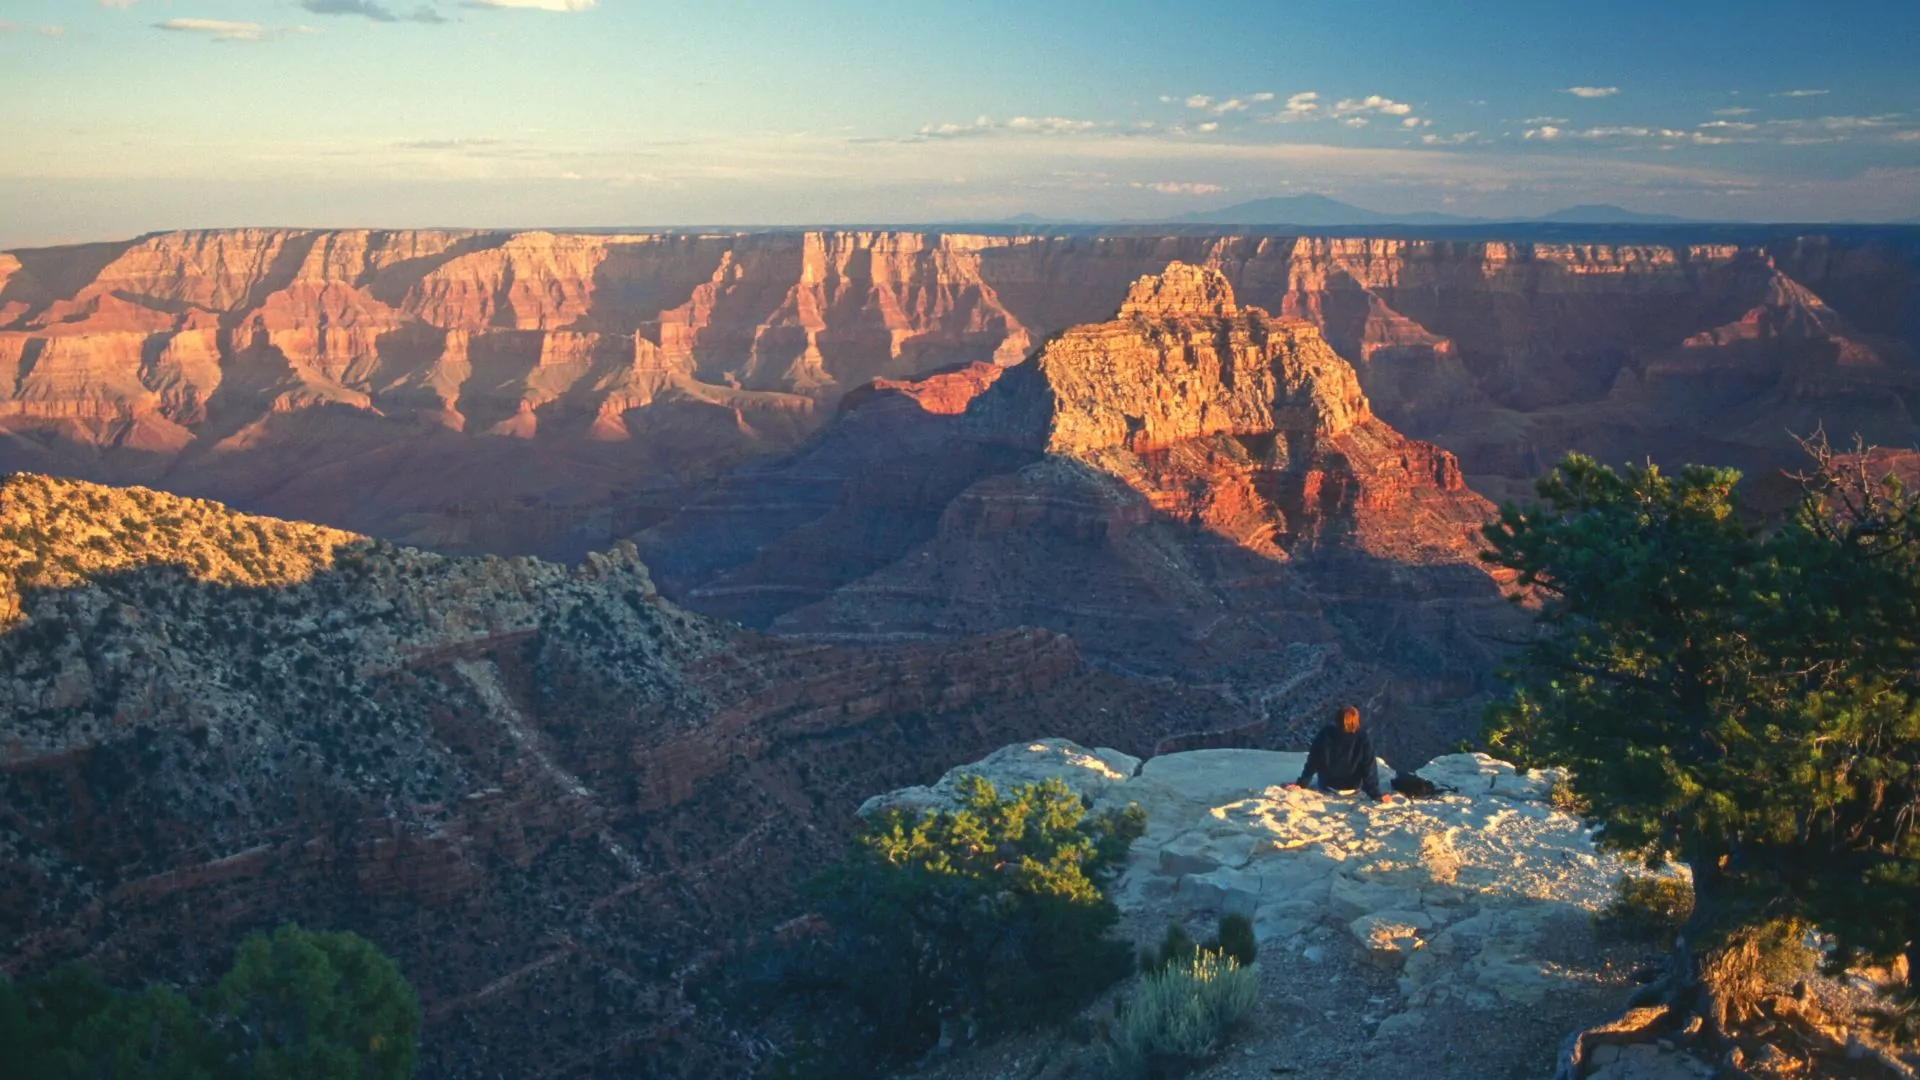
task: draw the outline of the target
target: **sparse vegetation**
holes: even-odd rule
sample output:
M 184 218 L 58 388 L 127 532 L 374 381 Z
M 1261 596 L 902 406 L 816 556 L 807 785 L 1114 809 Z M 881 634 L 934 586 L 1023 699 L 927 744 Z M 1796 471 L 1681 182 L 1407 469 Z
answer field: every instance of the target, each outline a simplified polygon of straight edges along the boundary
M 1109 1059 L 1117 1074 L 1131 1078 L 1175 1077 L 1217 1055 L 1233 1032 L 1252 1011 L 1258 996 L 1258 968 L 1244 965 L 1224 952 L 1202 949 L 1187 960 L 1143 975 L 1138 988 L 1122 1007 L 1110 1036 Z
M 1170 922 L 1160 945 L 1143 948 L 1140 954 L 1140 967 L 1143 972 L 1152 973 L 1191 963 L 1197 954 L 1203 951 L 1222 953 L 1244 966 L 1251 965 L 1257 959 L 1257 943 L 1251 920 L 1240 914 L 1225 914 L 1220 917 L 1215 935 L 1204 944 L 1196 943 L 1180 924 Z
M 19 472 L 0 478 L 0 628 L 18 619 L 21 590 L 70 586 L 88 577 L 152 566 L 179 566 L 198 580 L 230 585 L 267 586 L 302 581 L 333 564 L 335 549 L 366 540 L 352 533 L 305 523 L 240 514 L 214 502 L 184 498 L 138 487 L 118 488 Z
M 90 1080 L 99 1076 L 137 1080 L 403 1080 L 413 1074 L 421 1015 L 415 994 L 392 962 L 367 941 L 351 933 L 317 933 L 286 925 L 268 934 L 255 934 L 242 943 L 231 971 L 209 992 L 190 995 L 162 985 L 131 993 L 110 989 L 83 965 L 65 965 L 36 980 L 0 983 L 0 1076 L 58 1080 Z

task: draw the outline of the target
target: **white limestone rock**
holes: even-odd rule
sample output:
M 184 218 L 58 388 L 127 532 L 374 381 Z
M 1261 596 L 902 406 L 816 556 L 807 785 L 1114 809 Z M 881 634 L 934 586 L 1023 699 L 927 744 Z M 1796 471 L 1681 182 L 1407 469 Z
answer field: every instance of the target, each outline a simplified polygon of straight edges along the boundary
M 1465 795 L 1488 793 L 1519 801 L 1544 801 L 1555 785 L 1565 780 L 1566 772 L 1560 769 L 1518 771 L 1513 765 L 1482 753 L 1467 753 L 1440 756 L 1416 771 L 1417 775 Z
M 1080 795 L 1097 799 L 1114 785 L 1126 782 L 1142 764 L 1139 759 L 1108 748 L 1086 749 L 1066 739 L 1050 738 L 1004 747 L 978 762 L 950 769 L 935 785 L 910 787 L 867 799 L 857 812 L 863 818 L 887 809 L 950 809 L 957 805 L 956 784 L 963 775 L 981 775 L 1003 793 L 1020 784 L 1034 784 L 1055 776 Z
M 1304 766 L 1304 753 L 1217 749 L 1163 755 L 1141 763 L 1110 750 L 1087 750 L 1065 740 L 1047 739 L 1003 748 L 978 763 L 956 768 L 932 788 L 912 788 L 868 801 L 863 815 L 883 806 L 949 806 L 958 776 L 978 772 L 1001 786 L 1057 775 L 1103 810 L 1137 803 L 1147 812 L 1147 827 L 1113 893 L 1121 907 L 1155 924 L 1196 915 L 1238 913 L 1251 918 L 1259 942 L 1300 954 L 1321 927 L 1353 937 L 1376 963 L 1397 970 L 1405 1008 L 1455 1004 L 1478 1008 L 1526 1005 L 1573 983 L 1574 976 L 1541 959 L 1564 919 L 1596 911 L 1611 899 L 1616 878 L 1643 869 L 1596 850 L 1587 825 L 1543 802 L 1558 777 L 1555 770 L 1525 772 L 1485 755 L 1449 755 L 1419 772 L 1460 792 L 1440 798 L 1377 804 L 1363 798 L 1286 788 Z

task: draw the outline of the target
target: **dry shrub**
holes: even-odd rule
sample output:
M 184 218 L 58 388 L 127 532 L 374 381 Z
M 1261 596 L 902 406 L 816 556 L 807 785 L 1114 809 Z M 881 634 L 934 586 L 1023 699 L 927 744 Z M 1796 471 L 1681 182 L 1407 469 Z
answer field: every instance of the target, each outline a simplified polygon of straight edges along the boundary
M 1117 1075 L 1133 1078 L 1176 1076 L 1218 1054 L 1232 1031 L 1244 1021 L 1258 1000 L 1258 967 L 1244 967 L 1223 952 L 1200 951 L 1188 963 L 1145 975 L 1115 1024 L 1107 1052 Z

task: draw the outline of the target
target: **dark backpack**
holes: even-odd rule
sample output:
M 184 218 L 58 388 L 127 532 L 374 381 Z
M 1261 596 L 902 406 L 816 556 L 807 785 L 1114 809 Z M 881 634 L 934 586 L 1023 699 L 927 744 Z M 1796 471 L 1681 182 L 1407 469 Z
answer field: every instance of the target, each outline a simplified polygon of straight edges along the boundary
M 1435 798 L 1443 794 L 1456 792 L 1453 788 L 1438 784 L 1414 773 L 1403 773 L 1395 775 L 1390 784 L 1393 790 L 1410 798 Z

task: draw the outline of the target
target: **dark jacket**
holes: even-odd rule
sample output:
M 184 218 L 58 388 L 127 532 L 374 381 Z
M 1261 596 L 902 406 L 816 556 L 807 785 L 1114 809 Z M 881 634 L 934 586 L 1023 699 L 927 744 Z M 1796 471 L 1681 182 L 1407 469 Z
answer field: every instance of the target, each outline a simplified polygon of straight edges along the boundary
M 1319 731 L 1312 744 L 1304 770 L 1297 782 L 1305 787 L 1317 773 L 1322 787 L 1341 790 L 1361 789 L 1371 798 L 1378 800 L 1381 794 L 1377 762 L 1368 732 L 1362 730 L 1349 734 L 1336 724 L 1330 724 Z

